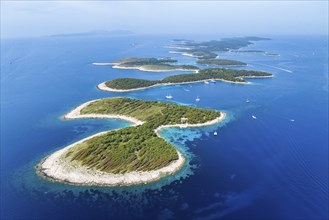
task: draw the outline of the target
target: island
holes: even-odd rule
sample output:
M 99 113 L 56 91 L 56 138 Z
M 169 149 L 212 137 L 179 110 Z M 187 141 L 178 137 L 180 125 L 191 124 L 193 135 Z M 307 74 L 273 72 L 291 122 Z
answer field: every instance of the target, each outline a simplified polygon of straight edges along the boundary
M 200 59 L 196 61 L 198 64 L 207 65 L 225 66 L 246 66 L 247 64 L 243 62 L 234 60 L 222 59 Z
M 216 52 L 223 52 L 233 50 L 237 50 L 243 47 L 253 44 L 254 41 L 269 40 L 269 38 L 252 37 L 240 37 L 228 38 L 224 38 L 220 40 L 214 40 L 201 42 L 187 41 L 177 41 L 181 44 L 170 45 L 169 48 L 179 49 L 175 51 L 171 51 L 171 53 L 179 53 L 186 56 L 190 56 L 195 57 L 201 59 L 213 59 L 217 57 Z
M 163 177 L 177 172 L 185 163 L 185 158 L 176 148 L 159 135 L 162 128 L 177 127 L 181 128 L 206 126 L 221 122 L 225 117 L 225 113 L 214 110 L 203 109 L 155 101 L 147 101 L 120 97 L 95 100 L 85 103 L 79 106 L 64 116 L 65 119 L 93 118 L 117 118 L 129 121 L 136 125 L 116 130 L 102 132 L 79 141 L 53 153 L 42 160 L 36 167 L 37 173 L 41 176 L 50 180 L 76 185 L 119 186 L 128 185 L 143 184 L 158 180 Z
M 150 80 L 131 78 L 120 78 L 101 83 L 97 87 L 101 90 L 113 92 L 127 92 L 135 90 L 139 90 L 151 87 L 157 86 L 161 86 L 177 84 L 187 84 L 201 82 L 207 80 L 218 80 L 231 83 L 238 83 L 247 84 L 246 78 L 265 78 L 272 77 L 272 74 L 260 71 L 248 70 L 237 70 L 221 68 L 209 68 L 207 69 L 201 69 L 198 73 L 184 74 L 169 76 L 161 80 Z
M 92 63 L 95 65 L 100 65 L 105 66 L 110 65 L 114 68 L 123 69 L 135 69 L 143 71 L 157 72 L 170 71 L 178 70 L 181 71 L 195 71 L 199 70 L 199 68 L 195 66 L 191 65 L 174 65 L 171 63 L 175 63 L 178 61 L 170 58 L 138 58 L 134 57 L 132 58 L 126 58 L 116 61 L 108 63 Z
M 262 50 L 234 50 L 230 52 L 241 53 L 261 53 L 268 56 L 280 56 L 280 54 L 267 52 Z
M 233 50 L 230 52 L 241 53 L 265 53 L 265 51 L 261 50 Z
M 280 56 L 280 54 L 276 53 L 272 53 L 266 52 L 265 55 L 270 56 Z

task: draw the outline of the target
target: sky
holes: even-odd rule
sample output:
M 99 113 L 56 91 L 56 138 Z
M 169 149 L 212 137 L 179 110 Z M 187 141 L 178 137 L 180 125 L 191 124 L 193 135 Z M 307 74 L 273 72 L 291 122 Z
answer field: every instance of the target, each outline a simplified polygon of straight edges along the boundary
M 34 37 L 59 34 L 84 32 L 94 30 L 115 30 L 120 29 L 129 30 L 139 34 L 188 34 L 201 33 L 233 35 L 309 35 L 328 34 L 328 0 L 318 1 L 220 1 L 11 1 L 1 0 L 1 38 Z

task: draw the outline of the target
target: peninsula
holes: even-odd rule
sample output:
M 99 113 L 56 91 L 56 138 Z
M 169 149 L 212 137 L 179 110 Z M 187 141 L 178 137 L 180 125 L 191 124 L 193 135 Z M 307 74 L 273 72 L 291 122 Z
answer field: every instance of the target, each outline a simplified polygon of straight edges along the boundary
M 171 127 L 192 127 L 205 126 L 218 123 L 224 119 L 225 114 L 217 111 L 177 105 L 163 102 L 139 100 L 119 97 L 96 100 L 82 104 L 64 116 L 65 119 L 89 118 L 119 118 L 133 122 L 135 126 L 99 133 L 84 139 L 55 152 L 41 161 L 36 167 L 38 174 L 48 179 L 74 185 L 87 185 L 110 186 L 132 185 L 146 183 L 157 180 L 164 176 L 172 174 L 179 170 L 184 164 L 185 160 L 184 156 L 173 146 L 160 136 L 159 131 L 164 128 Z
M 237 70 L 221 68 L 210 68 L 208 69 L 201 69 L 198 73 L 186 74 L 181 74 L 177 75 L 169 76 L 161 80 L 149 80 L 130 78 L 120 78 L 112 80 L 99 84 L 98 87 L 100 90 L 116 92 L 126 92 L 134 90 L 138 90 L 156 86 L 178 84 L 184 84 L 200 82 L 207 80 L 219 80 L 232 83 L 241 83 L 245 84 L 248 83 L 244 78 L 265 78 L 272 77 L 272 74 L 260 71 L 246 70 Z
M 178 70 L 183 71 L 197 71 L 199 68 L 195 66 L 191 65 L 174 65 L 171 63 L 175 63 L 178 61 L 170 58 L 125 58 L 120 60 L 108 63 L 92 63 L 95 65 L 111 65 L 113 69 L 114 68 L 123 69 L 137 69 L 143 71 L 157 72 L 170 71 Z

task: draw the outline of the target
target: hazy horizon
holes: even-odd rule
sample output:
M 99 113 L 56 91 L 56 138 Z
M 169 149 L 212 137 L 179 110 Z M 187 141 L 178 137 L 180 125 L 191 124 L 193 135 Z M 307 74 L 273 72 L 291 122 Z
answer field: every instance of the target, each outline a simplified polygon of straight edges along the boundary
M 265 2 L 255 1 L 235 1 L 231 2 L 225 1 L 182 1 L 176 2 L 172 1 L 162 2 L 141 1 L 105 2 L 97 1 L 93 2 L 89 1 L 51 1 L 47 2 L 33 1 L 1 1 L 1 38 L 33 37 L 84 32 L 95 30 L 128 30 L 138 34 L 198 34 L 245 35 L 328 35 L 328 1 L 269 1 Z

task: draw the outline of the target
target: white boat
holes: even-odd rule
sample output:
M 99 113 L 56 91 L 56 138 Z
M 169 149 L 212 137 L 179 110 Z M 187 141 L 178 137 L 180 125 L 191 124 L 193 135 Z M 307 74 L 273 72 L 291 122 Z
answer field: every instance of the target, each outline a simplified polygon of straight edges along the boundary
M 215 83 L 217 82 L 213 79 L 208 82 Z
M 291 123 L 292 122 L 296 121 L 294 119 L 290 119 Z
M 205 84 L 209 84 L 209 82 L 208 81 L 204 81 Z
M 251 101 L 248 99 L 247 98 L 246 103 L 249 103 Z
M 197 103 L 199 100 L 200 102 L 200 99 L 198 95 L 196 98 Z
M 214 136 L 217 136 L 218 135 L 216 131 L 214 132 Z
M 257 119 L 257 117 L 253 115 L 252 116 L 253 119 Z
M 165 96 L 167 99 L 172 99 L 173 97 L 173 96 L 169 94 Z

